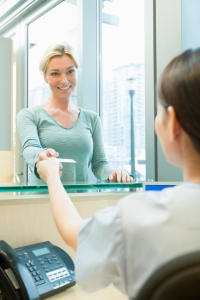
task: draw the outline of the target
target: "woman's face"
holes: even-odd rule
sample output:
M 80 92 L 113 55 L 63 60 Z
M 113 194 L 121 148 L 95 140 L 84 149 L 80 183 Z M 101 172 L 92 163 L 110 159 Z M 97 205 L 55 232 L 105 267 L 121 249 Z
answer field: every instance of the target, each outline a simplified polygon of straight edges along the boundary
M 75 88 L 77 83 L 77 70 L 75 64 L 73 60 L 70 56 L 66 55 L 62 55 L 64 56 L 56 56 L 52 58 L 51 59 L 47 67 L 46 73 L 44 77 L 45 80 L 49 85 L 52 92 L 52 96 L 58 99 L 69 100 L 71 96 L 71 95 Z

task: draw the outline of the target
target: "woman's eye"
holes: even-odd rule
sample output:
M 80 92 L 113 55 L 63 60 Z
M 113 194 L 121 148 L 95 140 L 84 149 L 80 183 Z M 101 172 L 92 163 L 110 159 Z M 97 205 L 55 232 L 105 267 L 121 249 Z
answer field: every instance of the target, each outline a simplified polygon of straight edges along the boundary
M 75 73 L 75 69 L 70 69 L 68 72 L 68 74 L 72 74 Z
M 52 75 L 53 76 L 57 76 L 59 74 L 57 72 L 53 72 Z

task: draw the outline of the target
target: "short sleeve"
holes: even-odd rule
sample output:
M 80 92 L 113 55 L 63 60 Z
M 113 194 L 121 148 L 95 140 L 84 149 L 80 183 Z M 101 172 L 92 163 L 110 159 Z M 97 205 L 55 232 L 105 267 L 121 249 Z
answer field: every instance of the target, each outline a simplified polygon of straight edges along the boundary
M 121 212 L 119 204 L 118 206 L 106 208 L 97 213 L 91 218 L 84 221 L 79 232 L 77 253 L 76 260 L 76 278 L 78 283 L 85 292 L 92 292 L 104 288 L 112 282 L 121 292 L 126 293 L 125 289 L 125 274 L 124 265 L 125 267 L 124 258 L 124 243 L 123 243 Z

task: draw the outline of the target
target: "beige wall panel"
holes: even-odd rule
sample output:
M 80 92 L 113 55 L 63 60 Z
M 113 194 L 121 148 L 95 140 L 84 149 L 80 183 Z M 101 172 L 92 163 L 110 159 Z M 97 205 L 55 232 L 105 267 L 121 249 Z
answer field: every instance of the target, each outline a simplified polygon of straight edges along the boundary
M 22 195 L 24 196 L 6 197 L 0 197 L 0 240 L 4 240 L 14 248 L 22 246 L 49 240 L 51 242 L 67 251 L 74 260 L 75 257 L 74 250 L 67 246 L 60 236 L 55 225 L 52 214 L 48 195 L 40 196 L 28 196 Z M 119 199 L 128 194 L 109 194 L 105 193 L 93 194 L 86 193 L 76 196 L 72 194 L 71 195 L 73 202 L 80 214 L 83 218 L 87 218 L 91 216 L 96 212 L 108 206 L 116 205 Z
M 0 92 L 1 90 L 0 99 L 0 108 L 1 106 L 0 115 L 0 151 L 10 151 L 12 148 L 12 136 L 11 132 L 12 132 L 11 128 L 12 120 L 11 116 L 12 90 L 12 67 L 13 61 L 12 40 L 0 36 L 0 48 L 1 52 L 0 59 L 0 70 L 1 68 L 0 77 Z
M 13 151 L 0 151 L 0 183 L 12 183 L 14 179 L 14 155 Z

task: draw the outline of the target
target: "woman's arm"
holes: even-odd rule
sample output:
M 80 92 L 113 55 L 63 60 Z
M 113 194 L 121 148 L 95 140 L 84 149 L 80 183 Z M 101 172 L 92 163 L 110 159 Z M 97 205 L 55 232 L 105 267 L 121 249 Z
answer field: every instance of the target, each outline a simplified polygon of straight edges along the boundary
M 40 153 L 45 150 L 41 145 L 40 142 L 38 135 L 37 129 L 37 125 L 33 114 L 30 110 L 26 109 L 23 109 L 18 113 L 17 118 L 17 125 L 18 131 L 22 145 L 22 153 L 25 160 L 29 166 L 29 167 L 32 173 L 33 171 L 34 173 L 35 163 Z
M 110 166 L 107 160 L 104 148 L 104 146 L 102 134 L 102 129 L 101 122 L 99 116 L 96 115 L 96 118 L 92 134 L 93 144 L 93 149 L 92 166 L 92 170 L 95 176 L 99 179 L 103 180 L 108 179 L 109 174 L 113 171 L 114 171 L 114 168 Z
M 107 160 L 104 148 L 104 146 L 102 134 L 102 129 L 101 122 L 99 117 L 97 117 L 97 118 L 94 130 L 92 135 L 93 139 L 93 153 L 92 166 L 92 170 L 97 178 L 102 179 L 107 179 L 111 182 L 131 182 L 134 180 L 133 179 L 125 170 L 121 169 L 115 169 L 110 166 Z
M 38 134 L 37 124 L 37 120 L 35 120 L 34 115 L 31 111 L 27 109 L 23 109 L 18 113 L 17 118 L 17 125 L 20 138 L 22 145 L 22 153 L 25 160 L 29 166 L 31 172 L 35 173 L 38 178 L 38 175 L 35 168 L 35 163 L 40 161 L 44 159 L 48 159 L 50 157 L 56 157 L 60 154 L 53 149 L 47 148 L 49 149 L 44 149 L 41 144 L 40 141 Z
M 73 204 L 71 200 L 64 189 L 60 180 L 59 171 L 59 163 L 56 158 L 50 158 L 50 159 L 42 161 L 36 164 L 37 170 L 42 180 L 46 182 L 48 186 L 51 205 L 54 219 L 59 232 L 65 242 L 70 246 L 76 251 L 77 247 L 78 235 L 79 229 L 83 221 Z M 62 168 L 60 165 L 60 169 Z

